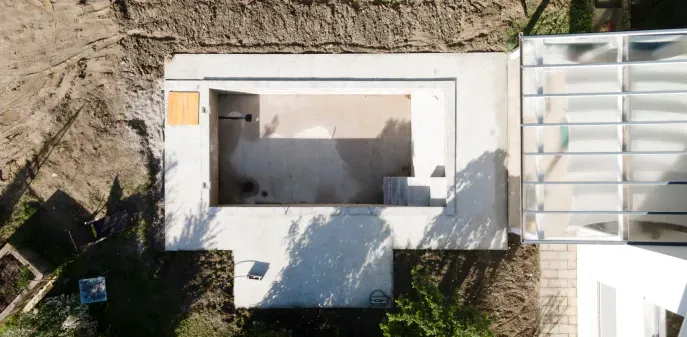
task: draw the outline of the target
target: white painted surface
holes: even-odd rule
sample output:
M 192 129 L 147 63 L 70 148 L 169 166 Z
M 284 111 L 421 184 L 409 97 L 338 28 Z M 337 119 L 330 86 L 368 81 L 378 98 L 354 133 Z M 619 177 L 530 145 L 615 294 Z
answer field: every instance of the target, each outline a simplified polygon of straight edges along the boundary
M 445 176 L 446 157 L 445 146 L 446 139 L 445 136 L 445 115 L 443 113 L 448 105 L 444 97 L 444 92 L 428 90 L 417 90 L 411 96 L 411 118 L 412 148 L 412 159 L 413 177 L 440 177 Z
M 578 245 L 578 329 L 581 336 L 596 336 L 600 322 L 598 322 L 598 281 L 616 289 L 617 336 L 645 336 L 645 332 L 655 330 L 653 320 L 646 315 L 653 315 L 653 310 L 648 310 L 645 301 L 684 316 L 687 312 L 687 247 L 638 246 L 620 245 L 607 246 L 601 245 Z
M 166 249 L 171 250 L 221 249 L 233 251 L 236 263 L 235 275 L 245 275 L 250 264 L 237 262 L 253 260 L 269 263 L 271 267 L 261 282 L 238 277 L 234 286 L 236 307 L 282 307 L 286 306 L 365 307 L 371 290 L 380 289 L 389 294 L 393 293 L 392 266 L 392 249 L 506 249 L 506 243 L 506 68 L 506 55 L 499 53 L 486 54 L 310 55 L 177 55 L 166 66 L 165 90 L 200 90 L 200 106 L 210 106 L 208 90 L 235 88 L 242 92 L 279 93 L 307 92 L 312 93 L 356 93 L 363 89 L 383 93 L 430 89 L 448 90 L 444 130 L 448 206 L 437 213 L 428 207 L 367 208 L 307 207 L 210 207 L 210 189 L 201 190 L 202 181 L 211 181 L 209 116 L 201 116 L 199 128 L 176 129 L 166 126 L 165 198 L 166 208 Z

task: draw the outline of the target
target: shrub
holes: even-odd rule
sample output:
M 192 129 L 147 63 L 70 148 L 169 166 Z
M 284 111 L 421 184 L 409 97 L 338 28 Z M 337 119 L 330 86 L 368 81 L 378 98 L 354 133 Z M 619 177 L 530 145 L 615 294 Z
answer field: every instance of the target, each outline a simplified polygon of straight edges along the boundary
M 448 299 L 442 294 L 437 285 L 432 282 L 426 277 L 420 274 L 417 270 L 412 270 L 412 287 L 418 292 L 418 298 L 413 300 L 403 296 L 395 300 L 400 312 L 389 313 L 380 326 L 385 337 L 408 336 L 423 337 L 427 336 L 466 337 L 493 337 L 494 333 L 490 329 L 490 320 L 486 315 L 471 307 L 459 305 L 455 299 Z

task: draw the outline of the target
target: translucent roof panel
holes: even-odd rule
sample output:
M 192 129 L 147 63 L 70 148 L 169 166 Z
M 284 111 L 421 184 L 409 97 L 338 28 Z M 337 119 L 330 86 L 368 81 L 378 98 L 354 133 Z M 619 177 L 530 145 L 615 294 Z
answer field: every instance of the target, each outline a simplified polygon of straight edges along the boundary
M 529 242 L 587 242 L 687 243 L 687 30 L 668 30 L 549 36 L 526 36 L 521 38 L 521 161 L 522 182 L 521 209 L 523 238 Z

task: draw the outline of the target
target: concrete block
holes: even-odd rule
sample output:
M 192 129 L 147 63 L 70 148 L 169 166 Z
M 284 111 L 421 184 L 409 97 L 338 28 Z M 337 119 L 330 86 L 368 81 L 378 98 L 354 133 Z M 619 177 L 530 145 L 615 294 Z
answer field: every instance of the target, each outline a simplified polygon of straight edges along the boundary
M 576 325 L 568 324 L 559 324 L 558 327 L 558 332 L 561 333 L 577 333 L 577 327 Z
M 540 250 L 547 251 L 567 251 L 567 245 L 563 244 L 545 244 L 546 248 L 540 248 Z
M 544 333 L 557 333 L 558 331 L 558 325 L 556 324 L 543 324 L 541 327 L 541 331 Z
M 576 260 L 577 256 L 576 257 L 576 252 L 570 252 L 564 251 L 566 252 L 558 252 L 557 254 L 557 258 L 563 260 L 567 260 L 571 261 Z
M 568 286 L 568 280 L 566 279 L 551 279 L 548 284 L 548 287 L 553 288 L 564 288 Z
M 558 253 L 557 252 L 545 251 L 541 251 L 540 254 L 540 260 L 544 261 L 549 260 L 555 260 L 559 259 Z
M 540 296 L 543 297 L 556 297 L 567 296 L 565 288 L 540 288 Z

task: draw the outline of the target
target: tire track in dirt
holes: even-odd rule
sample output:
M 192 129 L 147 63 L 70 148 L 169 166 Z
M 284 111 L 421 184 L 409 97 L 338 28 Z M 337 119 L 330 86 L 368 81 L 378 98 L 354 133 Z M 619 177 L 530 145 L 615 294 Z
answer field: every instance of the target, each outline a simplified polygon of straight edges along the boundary
M 37 175 L 31 186 L 39 197 L 46 198 L 60 188 L 87 208 L 93 203 L 90 197 L 93 193 L 105 194 L 115 176 L 132 187 L 141 184 L 146 178 L 138 137 L 126 124 L 118 121 L 127 119 L 122 97 L 123 92 L 119 83 L 117 67 L 123 55 L 119 42 L 125 37 L 115 19 L 111 3 L 106 0 L 90 0 L 84 6 L 73 0 L 33 1 L 0 0 L 3 10 L 0 14 L 0 58 L 6 62 L 0 63 L 0 153 L 0 191 L 6 194 L 6 187 L 12 185 L 16 174 L 33 161 L 40 149 L 50 148 L 50 156 L 39 169 L 48 173 Z M 46 144 L 82 106 L 83 110 L 56 144 Z

